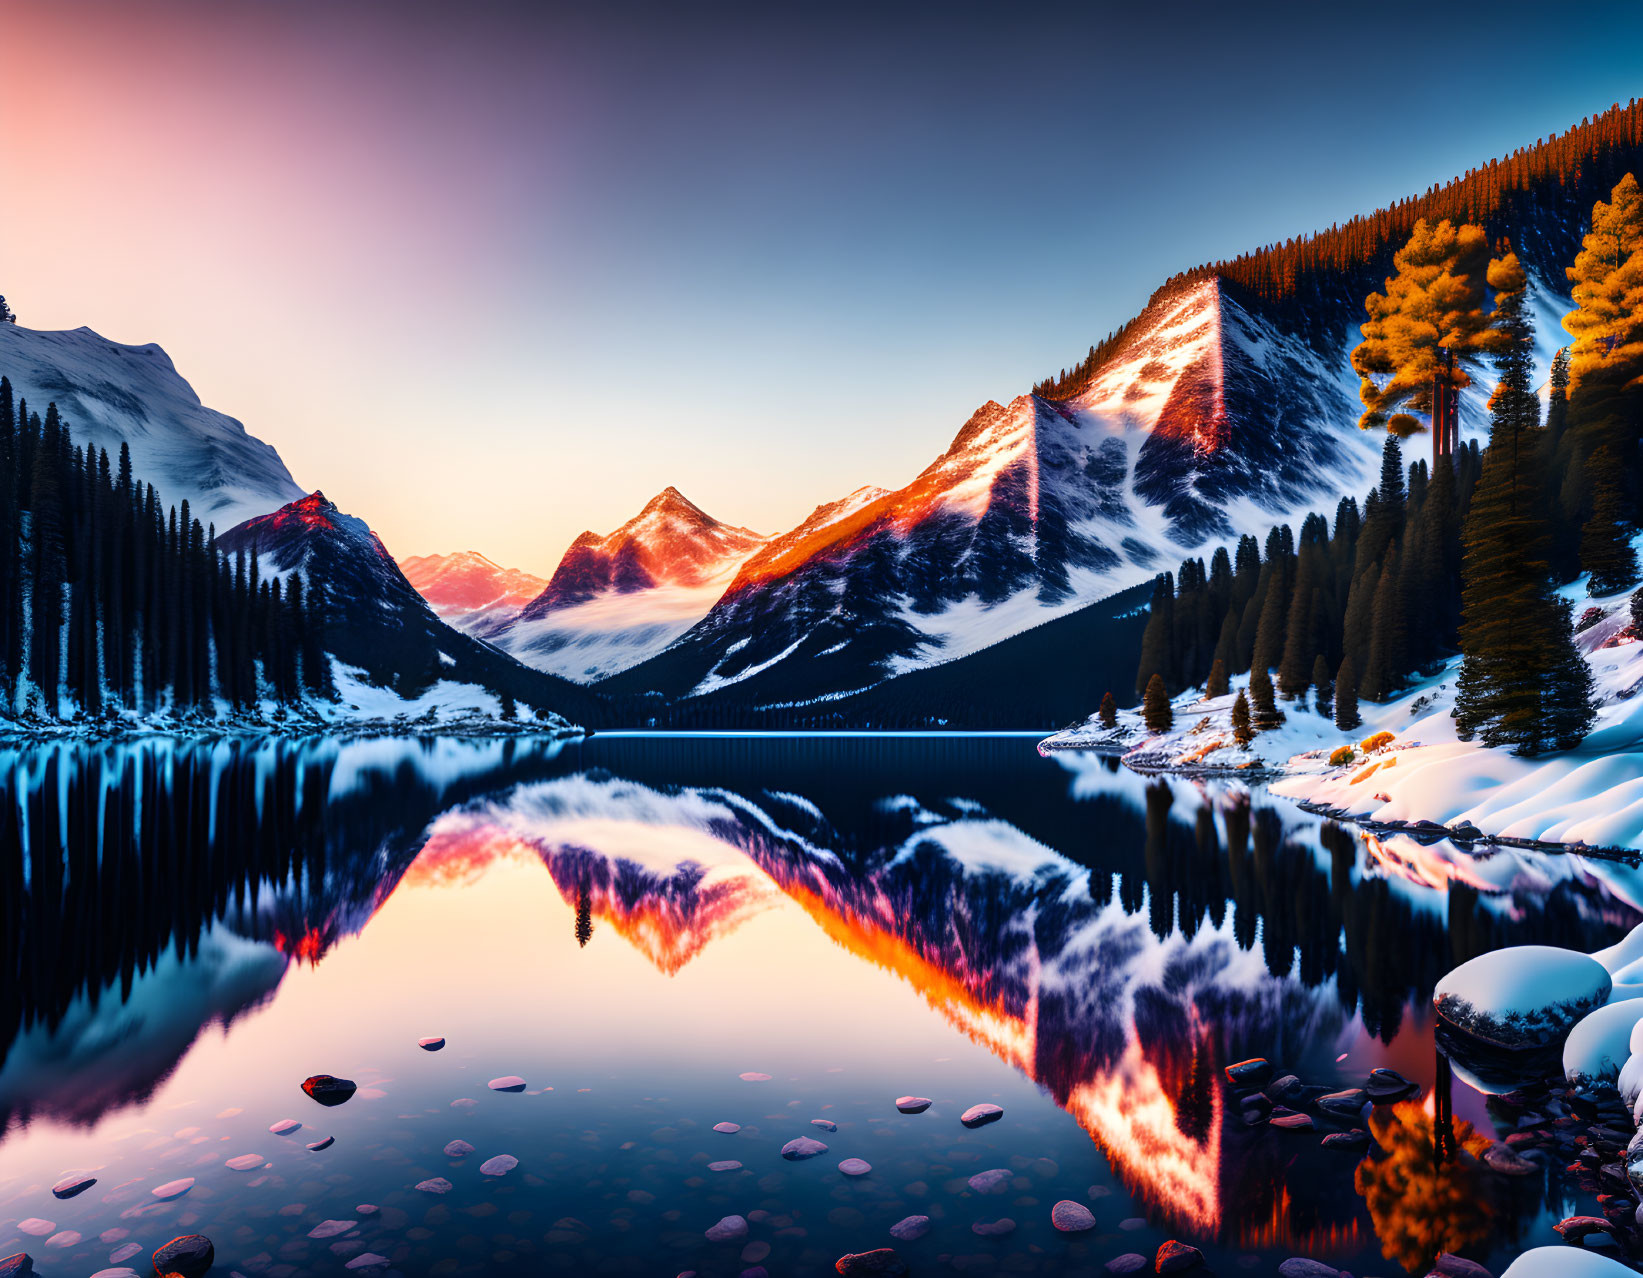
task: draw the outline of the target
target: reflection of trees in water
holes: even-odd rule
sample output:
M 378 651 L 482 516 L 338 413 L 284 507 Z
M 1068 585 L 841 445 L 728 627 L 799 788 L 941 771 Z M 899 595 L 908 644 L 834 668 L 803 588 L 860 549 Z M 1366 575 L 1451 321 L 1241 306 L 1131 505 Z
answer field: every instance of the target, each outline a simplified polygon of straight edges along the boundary
M 1504 899 L 1486 896 L 1467 883 L 1451 880 L 1446 894 L 1362 873 L 1359 837 L 1335 822 L 1322 822 L 1311 845 L 1311 826 L 1287 832 L 1275 807 L 1255 807 L 1241 790 L 1197 803 L 1189 825 L 1178 818 L 1177 789 L 1159 780 L 1146 793 L 1145 874 L 1150 926 L 1161 937 L 1177 924 L 1189 939 L 1205 918 L 1218 927 L 1230 903 L 1238 945 L 1249 951 L 1259 941 L 1268 971 L 1279 977 L 1294 976 L 1309 989 L 1333 983 L 1343 1010 L 1358 1009 L 1367 1030 L 1390 1042 L 1410 1001 L 1424 1002 L 1437 979 L 1458 963 L 1507 944 L 1541 943 L 1589 950 L 1613 942 L 1639 921 L 1633 909 L 1566 879 L 1544 892 L 1514 892 Z M 1141 908 L 1139 887 L 1126 884 L 1119 888 L 1127 909 Z
M 0 753 L 0 1068 L 20 1036 L 37 1026 L 55 1030 L 77 997 L 129 999 L 135 981 L 168 951 L 192 960 L 207 926 L 224 919 L 240 934 L 272 943 L 290 957 L 314 962 L 384 899 L 419 848 L 423 829 L 442 810 L 511 780 L 540 774 L 549 754 L 522 740 L 492 743 L 433 756 L 433 746 L 413 741 L 361 743 L 266 741 L 251 744 L 158 740 L 128 745 L 63 745 Z
M 585 948 L 591 938 L 593 931 L 591 903 L 591 897 L 586 885 L 578 888 L 576 900 L 575 923 L 575 933 L 579 946 Z

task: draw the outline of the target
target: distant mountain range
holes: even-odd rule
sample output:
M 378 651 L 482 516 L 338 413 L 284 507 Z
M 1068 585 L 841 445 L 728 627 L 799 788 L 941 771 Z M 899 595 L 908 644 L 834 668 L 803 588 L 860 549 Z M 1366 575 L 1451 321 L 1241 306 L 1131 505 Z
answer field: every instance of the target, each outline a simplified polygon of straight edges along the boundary
M 1104 686 L 1126 701 L 1134 669 L 1134 588 L 1191 556 L 1366 491 L 1375 480 L 1379 440 L 1357 430 L 1356 380 L 1347 362 L 1364 306 L 1417 217 L 1478 220 L 1492 238 L 1510 238 L 1530 274 L 1540 379 L 1562 339 L 1563 279 L 1597 199 L 1626 171 L 1643 167 L 1643 108 L 1634 102 L 1409 199 L 1314 235 L 1185 272 L 1161 285 L 1140 314 L 1069 370 L 1008 401 L 982 404 L 929 466 L 897 490 L 864 488 L 819 507 L 795 528 L 767 537 L 711 516 L 669 487 L 613 533 L 580 535 L 546 580 L 471 553 L 393 561 L 365 525 L 298 489 L 275 452 L 231 419 L 204 409 L 158 347 L 122 347 L 86 330 L 45 334 L 0 324 L 0 367 L 34 406 L 54 399 L 80 435 L 111 449 L 129 442 L 137 472 L 223 530 L 231 547 L 257 541 L 272 563 L 315 563 L 350 592 L 328 628 L 336 650 L 380 678 L 418 685 L 433 663 L 523 687 L 520 662 L 548 677 L 531 694 L 565 696 L 602 722 L 968 725 L 1007 722 L 1017 704 L 1021 726 L 1046 726 L 1088 711 L 1087 689 Z M 1482 368 L 1462 403 L 1463 434 L 1481 433 L 1492 377 Z M 1054 672 L 1076 670 L 1080 692 L 1055 695 Z

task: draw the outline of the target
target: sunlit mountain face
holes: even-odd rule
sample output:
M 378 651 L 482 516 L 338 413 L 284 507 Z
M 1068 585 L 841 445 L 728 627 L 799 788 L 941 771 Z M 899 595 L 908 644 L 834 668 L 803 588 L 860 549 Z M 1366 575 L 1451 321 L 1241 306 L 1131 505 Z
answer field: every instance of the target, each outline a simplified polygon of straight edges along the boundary
M 411 556 L 400 561 L 399 566 L 412 585 L 443 619 L 455 623 L 476 613 L 497 614 L 516 613 L 538 595 L 547 584 L 545 580 L 522 570 L 501 567 L 475 550 L 444 555 Z
M 429 1204 L 412 1186 L 437 1174 L 477 1193 L 439 1149 L 454 1137 L 519 1158 L 542 1187 L 519 1181 L 514 1239 L 567 1232 L 624 1273 L 653 1271 L 657 1248 L 689 1254 L 713 1220 L 762 1200 L 806 1235 L 770 1235 L 789 1272 L 817 1272 L 919 1210 L 969 1248 L 971 1220 L 1009 1213 L 1045 1272 L 1070 1271 L 1178 1236 L 1225 1260 L 1246 1251 L 1325 1256 L 1352 1271 L 1420 1245 L 1408 1220 L 1353 1187 L 1357 1159 L 1301 1134 L 1246 1127 L 1221 1074 L 1226 1063 L 1261 1054 L 1318 1086 L 1351 1086 L 1379 1063 L 1431 1080 L 1430 986 L 1451 964 L 1511 939 L 1598 945 L 1639 920 L 1634 869 L 1524 851 L 1472 859 L 1449 845 L 1362 836 L 1232 788 L 1144 779 L 1089 758 L 1042 759 L 1012 740 L 627 740 L 597 737 L 586 743 L 407 741 L 246 746 L 169 743 L 0 755 L 4 888 L 0 997 L 0 1219 L 30 1184 L 72 1165 L 107 1167 L 110 1183 L 199 1175 L 189 1211 L 264 1222 L 286 1178 L 311 1176 L 265 1130 L 287 1116 L 331 1136 L 350 1199 L 279 1225 L 256 1224 L 254 1247 L 320 1264 L 306 1231 L 364 1201 L 419 1215 Z M 993 1165 L 1017 1169 L 1038 1201 L 1092 1201 L 1101 1242 L 1062 1238 L 1020 1197 L 978 1201 L 964 1179 Z M 773 1153 L 801 1133 L 876 1168 L 841 1204 L 831 1161 L 806 1177 Z M 403 1272 L 429 1272 L 456 1240 L 435 1217 L 427 1239 L 383 1238 Z M 362 1098 L 321 1115 L 295 1085 L 319 1070 L 358 1079 Z M 1425 1094 L 1381 1123 L 1394 1158 L 1422 1121 Z M 751 1199 L 722 1175 L 690 1166 L 724 1158 L 773 1179 Z M 50 1218 L 94 1239 L 100 1204 L 90 1197 Z M 968 1133 L 955 1115 L 980 1099 L 1003 1104 L 1003 1121 Z M 259 1178 L 220 1171 L 222 1160 L 252 1150 L 271 1160 Z M 935 1098 L 929 1115 L 897 1116 L 889 1100 L 907 1092 Z M 484 1080 L 515 1073 L 528 1095 L 500 1098 Z M 1457 1116 L 1486 1126 L 1483 1102 L 1455 1094 Z M 450 1038 L 441 1053 L 415 1048 L 430 1033 Z

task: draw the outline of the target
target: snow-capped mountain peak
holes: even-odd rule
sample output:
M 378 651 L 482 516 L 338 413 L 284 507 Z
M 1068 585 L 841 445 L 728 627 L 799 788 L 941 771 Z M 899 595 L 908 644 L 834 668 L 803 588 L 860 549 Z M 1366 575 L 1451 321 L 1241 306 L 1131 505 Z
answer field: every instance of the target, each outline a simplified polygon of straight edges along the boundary
M 400 567 L 412 584 L 442 618 L 454 623 L 471 616 L 513 616 L 540 593 L 547 581 L 522 570 L 502 567 L 478 551 L 471 550 L 444 555 L 412 556 L 400 561 Z
M 122 442 L 129 446 L 134 474 L 155 486 L 167 506 L 189 501 L 192 516 L 220 529 L 271 510 L 303 495 L 274 448 L 248 433 L 239 421 L 207 408 L 158 344 L 126 345 L 106 339 L 87 327 L 57 331 L 32 330 L 15 324 L 0 324 L 0 372 L 12 382 L 15 397 L 28 400 L 29 411 L 42 413 L 54 401 L 78 444 L 106 449 L 114 459 Z

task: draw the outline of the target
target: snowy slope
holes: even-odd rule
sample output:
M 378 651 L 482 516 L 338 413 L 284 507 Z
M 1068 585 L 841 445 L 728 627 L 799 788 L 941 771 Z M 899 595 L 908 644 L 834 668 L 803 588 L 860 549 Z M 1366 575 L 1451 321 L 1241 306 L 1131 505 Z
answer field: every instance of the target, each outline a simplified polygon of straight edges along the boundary
M 115 462 L 121 441 L 130 445 L 134 474 L 154 485 L 167 505 L 189 501 L 193 516 L 221 530 L 301 497 L 302 492 L 273 448 L 248 433 L 240 422 L 205 407 L 159 345 L 127 346 L 113 342 L 88 329 L 40 331 L 0 323 L 0 372 L 11 380 L 16 397 L 27 399 L 30 411 L 42 413 L 53 400 L 71 428 L 75 442 L 105 448 Z
M 539 594 L 547 584 L 545 580 L 521 570 L 501 567 L 476 550 L 442 555 L 412 556 L 400 561 L 399 566 L 413 586 L 443 619 L 458 624 L 468 617 L 483 613 L 492 617 L 510 613 L 515 614 Z
M 687 695 L 749 682 L 748 696 L 767 701 L 825 696 L 961 656 L 1173 568 L 1185 554 L 1335 503 L 1343 492 L 1362 492 L 1373 482 L 1379 443 L 1355 430 L 1356 384 L 1343 356 L 1333 362 L 1246 310 L 1219 281 L 1167 289 L 1156 297 L 1083 395 L 1064 402 L 1025 396 L 977 409 L 942 455 L 906 486 L 891 492 L 867 490 L 770 542 L 749 558 L 714 609 L 655 662 L 615 681 L 620 688 Z
M 464 628 L 493 642 L 529 665 L 576 680 L 595 680 L 636 664 L 659 652 L 707 614 L 747 558 L 766 541 L 760 534 L 716 520 L 670 486 L 650 501 L 637 516 L 606 536 L 584 531 L 567 550 L 549 582 L 516 615 L 496 605 L 464 621 Z

